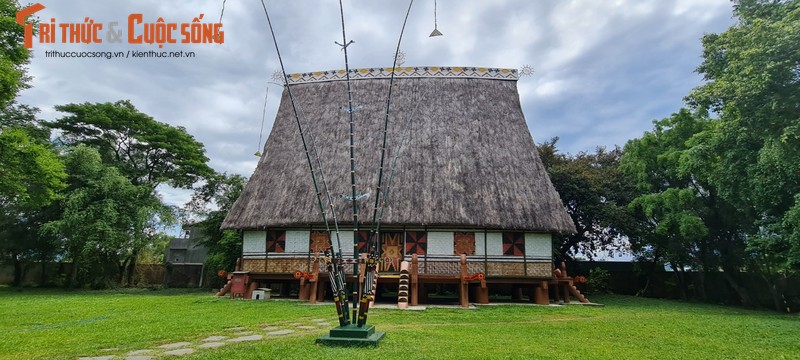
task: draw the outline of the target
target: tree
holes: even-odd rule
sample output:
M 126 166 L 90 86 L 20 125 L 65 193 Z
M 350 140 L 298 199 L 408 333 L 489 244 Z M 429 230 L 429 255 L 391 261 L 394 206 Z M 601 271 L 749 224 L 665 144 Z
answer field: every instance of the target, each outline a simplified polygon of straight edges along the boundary
M 596 149 L 595 153 L 582 152 L 575 155 L 559 153 L 556 147 L 558 138 L 553 138 L 537 146 L 540 156 L 553 184 L 572 219 L 577 231 L 574 235 L 560 236 L 555 239 L 555 250 L 561 258 L 569 259 L 578 254 L 583 254 L 592 259 L 598 252 L 608 252 L 611 256 L 626 249 L 625 235 L 630 230 L 625 226 L 633 223 L 625 206 L 633 199 L 633 183 L 617 168 L 622 151 L 619 147 L 609 151 L 601 147 Z
M 37 117 L 40 110 L 37 108 L 22 104 L 12 101 L 0 110 L 0 129 L 7 129 L 14 128 L 24 130 L 30 138 L 42 144 L 50 145 L 50 133 L 49 128 L 43 126 Z
M 14 99 L 21 90 L 29 87 L 26 67 L 31 56 L 30 51 L 23 46 L 24 28 L 16 22 L 16 14 L 21 8 L 16 0 L 0 0 L 0 138 L 0 174 L 0 256 L 0 260 L 11 260 L 14 265 L 14 285 L 20 285 L 23 274 L 23 261 L 32 257 L 43 259 L 53 252 L 52 243 L 36 235 L 44 214 L 52 214 L 45 210 L 62 187 L 66 175 L 56 155 L 49 147 L 49 132 L 37 124 L 36 115 L 38 109 L 14 103 Z
M 643 255 L 653 261 L 664 261 L 675 271 L 685 298 L 689 285 L 681 274 L 688 269 L 701 271 L 701 275 L 722 268 L 722 274 L 739 296 L 742 303 L 751 304 L 750 296 L 737 278 L 739 271 L 745 264 L 743 258 L 747 225 L 747 215 L 724 199 L 713 181 L 718 165 L 715 158 L 708 153 L 703 136 L 707 130 L 713 129 L 716 123 L 702 113 L 693 113 L 685 108 L 668 118 L 654 122 L 654 131 L 645 133 L 640 139 L 630 140 L 625 147 L 625 154 L 621 161 L 621 169 L 637 180 L 637 188 L 643 194 L 633 200 L 630 206 L 639 217 L 643 231 L 633 241 L 635 248 Z M 697 289 L 701 298 L 705 298 L 704 283 Z
M 157 121 L 151 117 L 138 111 L 129 101 L 118 101 L 114 103 L 95 103 L 71 104 L 56 106 L 56 110 L 67 113 L 67 115 L 47 125 L 64 131 L 60 139 L 68 145 L 84 144 L 96 148 L 100 153 L 104 162 L 116 167 L 136 185 L 146 185 L 153 188 L 163 183 L 180 188 L 189 188 L 196 182 L 214 173 L 208 166 L 203 144 L 194 139 L 183 127 L 175 127 Z
M 115 168 L 104 164 L 97 150 L 83 145 L 68 150 L 65 156 L 65 162 L 69 177 L 69 185 L 61 205 L 63 211 L 60 218 L 45 224 L 45 231 L 58 235 L 63 242 L 67 255 L 71 258 L 73 265 L 69 280 L 70 285 L 86 284 L 96 287 L 106 287 L 118 281 L 120 259 L 126 256 L 132 239 L 137 237 L 142 227 L 142 219 L 141 212 L 154 202 L 150 189 L 145 186 L 135 185 Z
M 56 196 L 59 190 L 64 187 L 63 181 L 66 176 L 64 172 L 64 167 L 58 159 L 57 155 L 47 147 L 35 142 L 24 130 L 11 128 L 0 130 L 0 173 L 4 174 L 0 178 L 0 204 L 4 205 L 27 206 L 31 207 L 48 205 Z
M 47 125 L 62 130 L 60 140 L 67 145 L 83 144 L 95 148 L 99 153 L 104 163 L 114 167 L 134 185 L 148 188 L 152 198 L 156 199 L 156 187 L 161 184 L 182 188 L 190 188 L 198 181 L 212 175 L 213 171 L 208 165 L 203 144 L 194 139 L 183 127 L 175 127 L 162 123 L 139 111 L 128 101 L 120 101 L 113 103 L 87 103 L 56 106 L 56 109 L 67 115 Z M 166 206 L 150 203 L 136 212 L 142 219 L 130 245 L 130 253 L 120 262 L 127 276 L 121 275 L 120 281 L 127 279 L 127 283 L 131 283 L 139 251 L 151 240 L 159 224 L 174 218 L 172 209 Z
M 800 66 L 800 3 L 793 1 L 741 0 L 735 2 L 734 12 L 738 19 L 737 24 L 720 34 L 710 34 L 703 37 L 704 57 L 698 70 L 708 82 L 693 90 L 686 100 L 696 109 L 713 112 L 719 115 L 715 125 L 697 137 L 703 140 L 702 156 L 714 160 L 714 171 L 709 177 L 721 197 L 743 212 L 745 216 L 738 220 L 748 223 L 746 253 L 750 270 L 758 271 L 771 289 L 775 307 L 784 310 L 784 291 L 780 284 L 786 279 L 800 273 L 800 243 L 796 242 L 797 226 L 795 215 L 800 207 L 800 135 Z
M 22 264 L 25 258 L 43 254 L 41 250 L 51 248 L 45 240 L 36 236 L 41 217 L 39 212 L 59 197 L 59 193 L 65 186 L 66 173 L 63 165 L 56 154 L 47 146 L 37 142 L 29 136 L 25 130 L 18 128 L 1 128 L 0 133 L 0 175 L 0 212 L 0 259 L 10 259 L 14 266 L 14 285 L 20 285 L 23 271 Z
M 203 216 L 203 220 L 196 223 L 203 235 L 201 244 L 207 247 L 209 256 L 206 262 L 206 268 L 216 271 L 222 269 L 230 271 L 234 270 L 235 263 L 240 254 L 242 243 L 240 236 L 234 230 L 220 230 L 221 225 L 224 219 L 241 193 L 246 182 L 246 178 L 236 174 L 219 174 L 210 178 L 203 186 L 198 188 L 185 208 L 187 212 Z
M 8 103 L 14 99 L 19 91 L 28 87 L 25 65 L 29 64 L 30 52 L 23 46 L 24 32 L 24 28 L 16 22 L 16 14 L 20 9 L 18 2 L 15 0 L 0 0 L 0 108 L 5 108 Z

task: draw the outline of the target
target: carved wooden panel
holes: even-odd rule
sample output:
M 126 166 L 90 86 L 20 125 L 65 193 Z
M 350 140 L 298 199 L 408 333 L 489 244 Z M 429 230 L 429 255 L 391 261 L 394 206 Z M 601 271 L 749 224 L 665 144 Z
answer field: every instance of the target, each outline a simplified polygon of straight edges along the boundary
M 459 255 L 464 254 L 470 256 L 475 254 L 475 232 L 454 232 L 454 254 Z
M 324 231 L 312 231 L 310 235 L 311 242 L 310 243 L 310 251 L 314 254 L 323 253 L 330 248 L 329 234 Z
M 358 252 L 361 253 L 366 253 L 370 250 L 368 250 L 368 245 L 370 238 L 370 233 L 371 232 L 362 230 L 358 232 Z M 372 246 L 376 246 L 378 244 L 372 244 Z
M 399 264 L 403 256 L 402 250 L 403 242 L 403 232 L 385 232 L 380 234 L 382 239 L 381 248 L 381 257 L 383 261 L 380 268 L 380 271 L 385 272 L 398 272 L 400 267 Z

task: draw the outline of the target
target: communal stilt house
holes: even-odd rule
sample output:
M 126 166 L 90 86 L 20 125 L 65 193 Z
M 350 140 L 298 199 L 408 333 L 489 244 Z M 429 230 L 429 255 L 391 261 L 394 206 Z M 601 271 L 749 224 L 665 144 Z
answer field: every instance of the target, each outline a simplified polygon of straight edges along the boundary
M 466 67 L 402 67 L 395 69 L 388 126 L 385 176 L 392 176 L 378 241 L 381 262 L 378 271 L 378 298 L 383 288 L 390 293 L 404 280 L 409 303 L 425 302 L 428 291 L 448 286 L 458 291 L 460 302 L 487 302 L 493 288 L 513 288 L 519 292 L 527 289 L 531 300 L 546 304 L 549 298 L 578 295 L 564 271 L 553 266 L 552 235 L 576 231 L 542 164 L 522 111 L 517 87 L 518 71 L 510 69 Z M 281 283 L 285 293 L 291 284 L 300 284 L 300 297 L 314 301 L 325 297 L 327 275 L 315 259 L 332 244 L 351 258 L 356 247 L 365 252 L 376 187 L 391 68 L 350 69 L 354 111 L 356 179 L 361 231 L 353 231 L 350 167 L 347 83 L 344 70 L 294 74 L 287 76 L 302 123 L 316 148 L 341 229 L 338 239 L 329 239 L 318 210 L 316 195 L 290 100 L 285 89 L 277 115 L 255 172 L 223 223 L 223 228 L 240 230 L 243 241 L 241 268 L 248 289 Z

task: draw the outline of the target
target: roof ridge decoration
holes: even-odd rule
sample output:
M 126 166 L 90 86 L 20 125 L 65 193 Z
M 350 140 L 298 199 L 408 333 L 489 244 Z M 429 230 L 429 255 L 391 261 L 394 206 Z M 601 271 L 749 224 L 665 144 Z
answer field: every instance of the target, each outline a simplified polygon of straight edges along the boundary
M 431 77 L 454 78 L 476 78 L 510 80 L 518 80 L 520 75 L 518 69 L 478 67 L 446 66 L 442 67 L 436 66 L 422 66 L 418 67 L 396 67 L 394 73 L 395 78 L 427 78 Z M 286 79 L 288 84 L 295 84 L 342 80 L 346 79 L 345 70 L 328 70 L 313 72 L 288 74 Z M 350 69 L 350 80 L 390 78 L 392 74 L 392 67 Z

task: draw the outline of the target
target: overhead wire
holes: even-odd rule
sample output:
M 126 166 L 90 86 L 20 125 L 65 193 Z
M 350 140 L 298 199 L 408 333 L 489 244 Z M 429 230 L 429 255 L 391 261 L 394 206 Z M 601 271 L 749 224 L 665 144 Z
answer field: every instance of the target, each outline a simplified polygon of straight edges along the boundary
M 262 113 L 261 125 L 259 135 L 258 146 L 257 151 L 255 155 L 260 157 L 262 155 L 261 152 L 262 146 L 261 146 L 264 128 L 266 114 L 266 110 L 268 101 L 269 91 L 269 83 L 266 87 L 266 91 L 263 108 Z
M 222 5 L 221 11 L 219 19 L 219 21 L 217 21 L 221 24 L 222 23 L 223 15 L 224 15 L 225 7 L 227 0 L 223 0 Z

